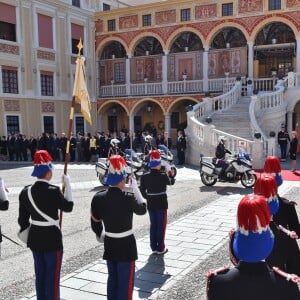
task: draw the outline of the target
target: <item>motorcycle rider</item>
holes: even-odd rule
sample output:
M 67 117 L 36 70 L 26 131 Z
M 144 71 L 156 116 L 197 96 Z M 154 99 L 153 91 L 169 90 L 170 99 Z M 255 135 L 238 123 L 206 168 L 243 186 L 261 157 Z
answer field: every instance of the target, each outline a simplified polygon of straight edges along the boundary
M 120 141 L 116 138 L 112 138 L 110 142 L 111 146 L 108 151 L 108 158 L 113 155 L 119 155 L 124 157 L 124 153 L 119 147 L 119 145 Z
M 225 146 L 226 139 L 224 136 L 220 136 L 218 140 L 219 140 L 219 142 L 216 148 L 215 157 L 220 160 L 218 162 L 218 167 L 222 167 L 221 172 L 219 176 L 221 180 L 226 180 L 226 176 L 225 171 L 228 166 L 228 164 L 225 159 L 225 157 L 226 153 L 231 154 L 232 154 Z

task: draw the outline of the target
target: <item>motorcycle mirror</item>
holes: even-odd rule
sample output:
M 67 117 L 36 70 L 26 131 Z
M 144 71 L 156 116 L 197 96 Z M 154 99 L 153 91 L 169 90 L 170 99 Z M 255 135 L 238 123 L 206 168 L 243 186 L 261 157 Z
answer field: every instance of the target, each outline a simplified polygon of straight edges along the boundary
M 202 153 L 200 153 L 200 157 L 204 157 L 204 154 Z

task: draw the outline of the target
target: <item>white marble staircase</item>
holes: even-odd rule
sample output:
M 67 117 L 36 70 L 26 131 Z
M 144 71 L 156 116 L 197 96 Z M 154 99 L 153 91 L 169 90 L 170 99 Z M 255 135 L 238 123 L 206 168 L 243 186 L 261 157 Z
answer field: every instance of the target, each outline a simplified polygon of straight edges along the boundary
M 240 97 L 236 104 L 235 104 L 229 109 L 225 111 L 221 112 L 216 112 L 211 116 L 212 120 L 211 124 L 215 126 L 216 129 L 220 130 L 232 135 L 241 137 L 242 138 L 250 140 L 254 140 L 251 134 L 250 125 L 249 106 L 251 99 L 251 97 L 244 96 L 246 97 Z

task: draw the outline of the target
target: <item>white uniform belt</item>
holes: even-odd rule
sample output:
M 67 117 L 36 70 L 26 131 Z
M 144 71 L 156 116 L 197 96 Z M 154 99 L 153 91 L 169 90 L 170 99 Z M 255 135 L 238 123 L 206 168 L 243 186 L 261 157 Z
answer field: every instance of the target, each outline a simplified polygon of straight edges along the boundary
M 46 226 L 57 226 L 59 229 L 59 220 L 53 220 L 53 224 L 52 222 L 44 221 L 31 220 L 31 222 L 33 225 L 45 227 Z
M 158 193 L 147 193 L 148 196 L 155 196 L 160 195 L 164 195 L 167 193 L 165 192 L 162 192 Z
M 133 232 L 131 228 L 130 230 L 123 232 L 117 233 L 113 233 L 105 231 L 105 236 L 107 236 L 113 238 L 121 238 L 129 236 L 133 234 Z

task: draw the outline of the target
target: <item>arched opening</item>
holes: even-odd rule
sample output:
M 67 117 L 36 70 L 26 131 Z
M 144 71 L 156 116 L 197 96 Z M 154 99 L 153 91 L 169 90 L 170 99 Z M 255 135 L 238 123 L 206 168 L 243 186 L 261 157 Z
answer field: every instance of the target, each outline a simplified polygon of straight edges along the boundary
M 267 25 L 261 30 L 258 33 L 255 40 L 254 53 L 254 62 L 256 77 L 270 77 L 275 75 L 279 75 L 286 76 L 289 70 L 295 67 L 296 54 L 295 52 L 296 46 L 296 42 L 294 33 L 289 26 L 281 22 L 272 22 Z

